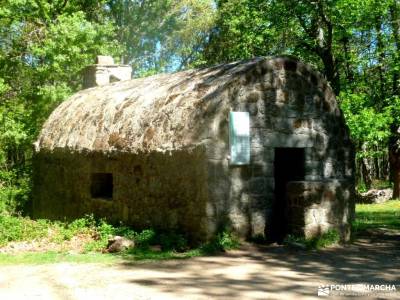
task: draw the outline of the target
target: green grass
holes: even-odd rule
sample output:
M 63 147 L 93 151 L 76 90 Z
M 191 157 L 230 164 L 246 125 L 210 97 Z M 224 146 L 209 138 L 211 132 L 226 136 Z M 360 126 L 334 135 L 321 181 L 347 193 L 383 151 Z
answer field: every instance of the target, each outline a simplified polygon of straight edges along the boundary
M 187 250 L 183 252 L 178 252 L 174 250 L 167 250 L 155 251 L 148 248 L 135 248 L 124 252 L 113 254 L 108 253 L 94 252 L 78 254 L 71 254 L 67 252 L 51 252 L 53 251 L 43 252 L 22 253 L 14 254 L 0 254 L 0 265 L 31 264 L 45 264 L 66 262 L 75 263 L 102 263 L 111 264 L 121 262 L 155 261 L 174 259 L 185 259 L 202 256 L 212 255 L 218 253 L 223 247 L 214 243 L 209 243 L 196 248 Z M 233 246 L 228 248 L 233 250 Z
M 353 230 L 356 232 L 374 228 L 380 228 L 395 229 L 400 230 L 400 200 L 392 200 L 384 203 L 378 204 L 356 204 L 356 217 L 353 223 Z
M 104 263 L 109 264 L 118 262 L 123 260 L 121 258 L 115 255 L 98 253 L 82 254 L 70 254 L 66 252 L 54 252 L 51 251 L 47 252 L 20 253 L 16 254 L 0 254 L 0 265 L 30 264 L 44 264 L 65 262 L 80 263 Z
M 0 253 L 0 265 L 33 264 L 31 265 L 42 264 L 47 264 L 67 262 L 70 263 L 96 263 L 111 264 L 123 262 L 155 261 L 175 259 L 184 259 L 215 254 L 217 252 L 210 251 L 205 246 L 193 249 L 182 252 L 177 252 L 172 250 L 166 251 L 154 251 L 147 249 L 136 248 L 125 252 L 115 254 L 96 252 L 77 254 L 71 254 L 67 252 L 55 252 L 51 251 L 45 252 L 20 253 L 16 254 L 6 254 Z

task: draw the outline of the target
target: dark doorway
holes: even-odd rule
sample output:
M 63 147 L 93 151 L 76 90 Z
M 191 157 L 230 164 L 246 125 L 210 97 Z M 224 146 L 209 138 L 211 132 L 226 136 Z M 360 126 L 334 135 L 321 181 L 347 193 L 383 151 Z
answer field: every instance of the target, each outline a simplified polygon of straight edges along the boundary
M 289 181 L 297 181 L 304 180 L 305 172 L 305 155 L 304 148 L 275 148 L 274 173 L 275 184 L 274 199 L 271 212 L 267 235 L 272 242 L 282 243 L 289 230 L 288 225 L 288 208 L 286 196 L 286 186 Z

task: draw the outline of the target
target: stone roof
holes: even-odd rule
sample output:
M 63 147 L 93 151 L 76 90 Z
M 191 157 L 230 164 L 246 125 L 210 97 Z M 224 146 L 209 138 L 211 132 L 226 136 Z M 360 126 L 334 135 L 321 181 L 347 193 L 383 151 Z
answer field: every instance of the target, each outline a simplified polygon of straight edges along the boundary
M 161 74 L 149 77 L 119 82 L 80 91 L 58 106 L 45 123 L 35 145 L 35 151 L 45 150 L 66 149 L 74 151 L 120 151 L 135 152 L 165 151 L 195 146 L 212 137 L 209 128 L 214 119 L 228 118 L 228 113 L 232 108 L 230 101 L 241 101 L 240 87 L 256 83 L 261 78 L 266 86 L 275 84 L 266 82 L 265 73 L 278 74 L 270 77 L 270 81 L 280 80 L 279 72 L 294 72 L 303 77 L 309 82 L 317 81 L 322 84 L 324 91 L 328 89 L 334 98 L 330 88 L 320 74 L 308 66 L 288 57 L 276 57 L 274 58 L 256 58 L 251 60 L 220 65 L 209 68 L 191 70 L 170 74 Z

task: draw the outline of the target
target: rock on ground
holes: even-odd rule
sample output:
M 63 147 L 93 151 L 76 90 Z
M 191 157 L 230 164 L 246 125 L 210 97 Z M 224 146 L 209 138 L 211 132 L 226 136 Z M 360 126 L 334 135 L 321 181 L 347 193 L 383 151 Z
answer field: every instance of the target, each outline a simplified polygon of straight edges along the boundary
M 392 199 L 392 189 L 380 189 L 382 190 L 376 189 L 372 189 L 364 193 L 360 193 L 357 198 L 357 202 L 360 203 L 368 204 L 377 203 L 382 203 Z
M 118 236 L 113 236 L 115 237 L 111 237 L 108 241 L 107 250 L 107 252 L 112 253 L 119 252 L 133 248 L 135 245 L 133 240 L 128 239 L 124 237 Z

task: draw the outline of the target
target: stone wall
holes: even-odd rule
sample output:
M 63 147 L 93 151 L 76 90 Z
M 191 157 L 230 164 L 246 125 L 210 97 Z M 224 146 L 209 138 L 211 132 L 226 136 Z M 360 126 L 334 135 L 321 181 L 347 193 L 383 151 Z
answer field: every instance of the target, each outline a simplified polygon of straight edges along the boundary
M 162 231 L 175 231 L 185 234 L 191 242 L 195 243 L 206 239 L 205 216 L 207 197 L 206 163 L 203 148 L 198 148 L 194 150 L 180 151 L 168 153 L 152 153 L 145 155 L 136 155 L 124 153 L 107 155 L 99 153 L 72 153 L 64 151 L 55 151 L 51 153 L 41 152 L 36 155 L 34 161 L 34 216 L 39 218 L 62 219 L 71 219 L 93 213 L 96 217 L 104 217 L 112 222 L 131 225 L 137 230 L 152 228 Z M 92 199 L 91 194 L 91 177 L 92 173 L 113 173 L 113 199 Z
M 288 183 L 288 192 L 287 196 L 289 205 L 288 210 L 289 227 L 291 233 L 309 238 L 314 237 L 326 232 L 331 229 L 335 229 L 339 232 L 342 241 L 349 241 L 351 232 L 351 222 L 354 217 L 354 190 L 352 184 L 347 181 L 329 180 L 331 181 L 314 181 L 292 182 Z
M 209 174 L 208 181 L 210 200 L 208 208 L 209 224 L 215 230 L 229 226 L 246 236 L 264 235 L 268 230 L 268 220 L 271 214 L 274 197 L 274 158 L 275 148 L 282 147 L 305 148 L 305 180 L 310 181 L 333 180 L 344 180 L 350 183 L 348 190 L 355 188 L 352 184 L 354 176 L 353 166 L 354 152 L 344 120 L 331 89 L 323 77 L 308 66 L 288 58 L 271 62 L 263 62 L 251 71 L 246 72 L 224 91 L 216 96 L 221 106 L 212 110 L 213 114 L 208 130 L 207 153 Z M 228 119 L 229 111 L 246 111 L 250 113 L 251 161 L 249 165 L 241 166 L 231 166 L 229 160 Z M 340 206 L 334 213 L 344 213 L 338 211 L 344 206 Z M 350 204 L 354 199 L 344 198 Z M 338 193 L 338 202 L 342 201 Z
M 47 122 L 36 145 L 37 157 L 35 164 L 35 210 L 39 216 L 60 217 L 73 217 L 91 212 L 117 221 L 121 220 L 138 228 L 152 227 L 168 230 L 177 228 L 192 235 L 197 239 L 209 237 L 211 233 L 228 227 L 247 237 L 268 233 L 268 225 L 275 196 L 274 157 L 276 147 L 304 148 L 305 160 L 305 180 L 310 182 L 349 181 L 349 190 L 353 189 L 353 173 L 354 152 L 344 120 L 333 93 L 323 76 L 308 66 L 292 58 L 279 57 L 271 59 L 261 58 L 203 69 L 167 74 L 108 85 L 78 93 L 58 107 Z M 251 161 L 247 166 L 231 166 L 229 158 L 229 111 L 247 111 L 250 115 Z M 89 198 L 88 181 L 92 172 L 109 172 L 115 174 L 116 193 L 115 201 L 107 202 Z M 338 194 L 334 201 L 354 201 Z M 141 172 L 146 180 L 132 185 Z M 75 150 L 75 155 L 66 151 L 57 152 L 59 148 Z M 188 147 L 198 147 L 192 151 L 181 150 Z

